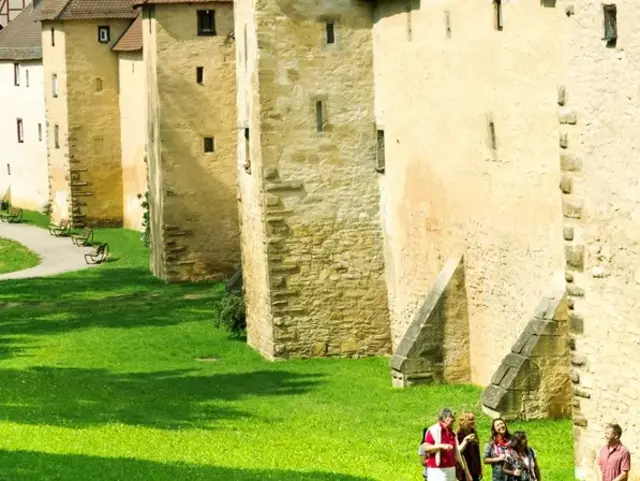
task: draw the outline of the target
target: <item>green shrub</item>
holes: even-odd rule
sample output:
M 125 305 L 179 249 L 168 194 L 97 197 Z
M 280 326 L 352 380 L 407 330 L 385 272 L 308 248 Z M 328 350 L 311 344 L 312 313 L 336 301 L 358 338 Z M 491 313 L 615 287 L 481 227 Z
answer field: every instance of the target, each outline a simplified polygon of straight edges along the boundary
M 143 213 L 143 220 L 142 225 L 144 229 L 141 235 L 141 239 L 146 248 L 150 246 L 150 235 L 151 237 L 150 228 L 150 213 L 149 194 L 148 190 L 144 195 L 144 200 L 142 200 L 141 205 L 144 210 Z M 142 198 L 142 195 L 138 194 L 138 198 Z
M 218 305 L 217 312 L 217 317 L 215 321 L 216 326 L 224 329 L 230 332 L 235 337 L 240 337 L 246 332 L 246 317 L 244 300 L 242 296 L 235 294 L 229 294 L 221 299 Z

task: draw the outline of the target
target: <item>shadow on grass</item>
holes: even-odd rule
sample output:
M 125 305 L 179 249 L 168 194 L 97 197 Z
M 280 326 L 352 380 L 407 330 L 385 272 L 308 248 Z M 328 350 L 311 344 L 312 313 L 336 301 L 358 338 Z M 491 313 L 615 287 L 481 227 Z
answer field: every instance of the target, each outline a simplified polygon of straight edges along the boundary
M 55 334 L 90 328 L 136 328 L 150 326 L 171 326 L 186 321 L 213 321 L 215 306 L 223 293 L 222 286 L 210 284 L 167 285 L 156 279 L 143 269 L 131 268 L 104 270 L 97 269 L 80 274 L 43 279 L 34 279 L 0 282 L 0 358 L 6 358 L 17 353 L 20 349 L 13 349 L 7 336 L 21 336 L 22 349 L 36 341 L 32 336 Z
M 251 414 L 228 407 L 223 403 L 248 397 L 263 396 L 277 397 L 299 395 L 307 392 L 322 381 L 322 375 L 310 374 L 304 375 L 283 371 L 264 371 L 203 375 L 199 371 L 181 370 L 147 373 L 116 374 L 100 369 L 35 367 L 27 370 L 0 370 L 0 419 L 22 424 L 37 425 L 57 425 L 76 428 L 108 423 L 119 423 L 165 429 L 214 428 L 219 420 L 252 417 Z
M 201 481 L 262 481 L 266 480 L 285 481 L 373 481 L 373 479 L 340 474 L 316 471 L 310 472 L 301 472 L 286 470 L 261 470 L 205 466 L 182 463 L 166 464 L 149 461 L 126 458 L 110 458 L 73 454 L 56 454 L 28 451 L 12 451 L 0 450 L 0 481 L 77 481 L 81 480 L 104 481 Z

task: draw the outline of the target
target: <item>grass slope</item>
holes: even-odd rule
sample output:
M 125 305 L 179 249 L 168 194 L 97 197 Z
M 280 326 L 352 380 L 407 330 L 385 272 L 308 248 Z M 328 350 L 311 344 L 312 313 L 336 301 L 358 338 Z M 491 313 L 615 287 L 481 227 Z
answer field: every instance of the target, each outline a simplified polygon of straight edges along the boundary
M 421 479 L 416 452 L 421 430 L 443 405 L 480 411 L 477 401 L 480 389 L 469 386 L 439 386 L 392 390 L 386 359 L 294 361 L 269 364 L 243 343 L 212 327 L 212 308 L 222 292 L 220 285 L 165 285 L 148 274 L 148 252 L 140 245 L 138 233 L 120 230 L 98 230 L 96 240 L 109 242 L 116 260 L 96 269 L 51 278 L 0 282 L 0 356 L 0 476 L 13 481 L 78 480 L 174 481 L 179 480 L 236 481 L 411 481 Z M 573 480 L 571 425 L 568 421 L 527 423 L 531 444 L 537 448 L 545 479 L 556 481 Z M 484 439 L 488 433 L 488 419 L 481 417 L 479 429 Z M 215 358 L 208 362 L 198 361 L 200 357 Z
M 0 274 L 22 270 L 36 266 L 40 263 L 40 257 L 23 245 L 12 240 L 0 238 Z

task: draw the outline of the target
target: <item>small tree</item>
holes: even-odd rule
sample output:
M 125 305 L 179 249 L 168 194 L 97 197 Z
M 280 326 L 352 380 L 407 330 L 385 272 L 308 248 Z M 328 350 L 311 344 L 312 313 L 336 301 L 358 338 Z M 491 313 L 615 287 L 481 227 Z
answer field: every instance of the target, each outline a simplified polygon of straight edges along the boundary
M 151 237 L 150 228 L 150 210 L 149 195 L 149 191 L 146 191 L 143 199 L 141 203 L 142 208 L 144 209 L 143 214 L 143 218 L 142 225 L 144 230 L 141 235 L 141 239 L 145 246 L 148 247 L 150 246 L 150 235 Z M 137 198 L 143 198 L 142 197 L 139 193 Z
M 246 332 L 246 317 L 244 300 L 242 296 L 235 294 L 229 294 L 220 300 L 217 310 L 217 318 L 215 321 L 216 326 L 224 329 L 230 332 L 235 337 L 240 337 Z

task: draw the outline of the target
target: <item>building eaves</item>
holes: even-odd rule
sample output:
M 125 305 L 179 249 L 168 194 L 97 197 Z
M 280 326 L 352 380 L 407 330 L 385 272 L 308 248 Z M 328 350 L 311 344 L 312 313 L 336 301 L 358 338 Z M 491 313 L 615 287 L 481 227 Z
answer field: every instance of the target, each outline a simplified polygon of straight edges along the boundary
M 111 50 L 118 52 L 129 52 L 142 50 L 143 46 L 142 17 L 139 15 L 124 33 Z
M 134 0 L 133 4 L 135 8 L 146 5 L 171 4 L 199 4 L 222 3 L 233 3 L 233 0 Z

